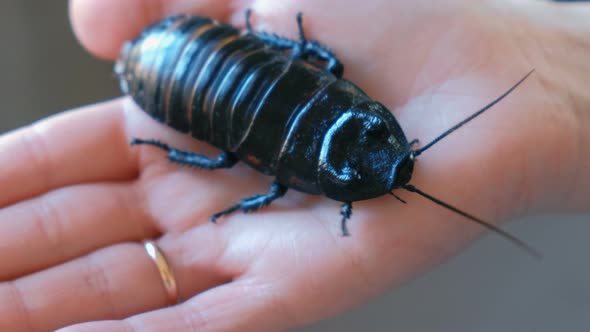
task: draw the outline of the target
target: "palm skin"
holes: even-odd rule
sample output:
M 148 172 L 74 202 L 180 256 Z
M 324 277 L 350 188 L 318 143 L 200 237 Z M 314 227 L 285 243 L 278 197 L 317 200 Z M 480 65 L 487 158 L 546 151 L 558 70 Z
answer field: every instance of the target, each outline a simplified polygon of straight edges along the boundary
M 0 197 L 0 220 L 8 220 L 6 234 L 26 234 L 18 241 L 7 241 L 0 257 L 6 263 L 0 270 L 0 293 L 17 294 L 0 301 L 0 312 L 13 313 L 0 319 L 0 330 L 49 330 L 85 321 L 62 331 L 244 331 L 276 331 L 307 324 L 347 309 L 432 267 L 470 243 L 483 228 L 410 193 L 398 192 L 409 204 L 403 205 L 389 196 L 355 203 L 350 226 L 351 237 L 340 237 L 339 203 L 291 191 L 268 208 L 253 214 L 236 213 L 212 225 L 207 217 L 246 197 L 266 192 L 271 180 L 241 164 L 229 170 L 214 171 L 183 169 L 167 162 L 162 151 L 148 147 L 130 147 L 130 137 L 156 138 L 178 148 L 214 155 L 216 149 L 158 124 L 125 99 L 76 110 L 1 137 L 0 161 L 33 165 L 28 168 L 9 167 L 0 176 L 1 187 L 14 189 Z M 296 35 L 295 12 L 303 11 L 307 36 L 329 45 L 345 65 L 345 76 L 392 110 L 410 140 L 418 137 L 424 144 L 504 92 L 533 67 L 537 71 L 522 87 L 493 109 L 420 156 L 411 183 L 429 193 L 484 219 L 498 221 L 522 214 L 576 207 L 574 198 L 566 203 L 559 198 L 577 189 L 567 185 L 579 164 L 573 161 L 578 148 L 575 111 L 570 111 L 559 92 L 547 93 L 561 76 L 534 48 L 547 32 L 539 22 L 528 21 L 517 11 L 509 14 L 484 2 L 445 1 L 446 6 L 425 1 L 399 2 L 376 0 L 359 7 L 354 1 L 256 1 L 251 4 L 255 28 L 290 36 Z M 244 8 L 228 1 L 106 1 L 76 0 L 71 2 L 73 25 L 83 44 L 96 54 L 114 60 L 123 41 L 132 38 L 149 22 L 173 13 L 184 12 L 206 15 L 243 26 Z M 183 304 L 162 309 L 167 300 L 155 268 L 137 243 L 144 238 L 156 238 L 176 274 Z M 73 285 L 84 279 L 85 293 L 75 293 Z

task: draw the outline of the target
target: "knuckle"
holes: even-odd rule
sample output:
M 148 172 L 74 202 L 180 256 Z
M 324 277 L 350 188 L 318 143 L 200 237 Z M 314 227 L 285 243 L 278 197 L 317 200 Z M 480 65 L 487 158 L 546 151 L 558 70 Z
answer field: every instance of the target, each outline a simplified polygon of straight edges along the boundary
M 109 277 L 107 270 L 102 262 L 99 261 L 95 256 L 95 254 L 92 254 L 87 257 L 85 264 L 85 271 L 82 273 L 85 284 L 92 294 L 97 299 L 96 303 L 99 303 L 102 308 L 104 308 L 109 315 L 114 316 L 116 313 L 115 303 L 113 299 L 112 289 L 110 284 Z
M 27 160 L 32 164 L 33 168 L 41 173 L 36 175 L 37 180 L 45 187 L 52 183 L 53 178 L 52 167 L 51 168 L 52 160 L 47 147 L 46 139 L 41 132 L 38 124 L 33 124 L 26 130 L 22 136 L 22 145 L 24 150 L 27 155 Z
M 65 222 L 65 217 L 53 200 L 53 199 L 47 196 L 41 196 L 37 201 L 33 209 L 33 221 L 40 233 L 43 241 L 53 250 L 61 250 L 63 247 L 63 231 Z
M 2 288 L 8 293 L 8 297 L 1 297 L 4 299 L 8 298 L 9 307 L 13 310 L 11 310 L 10 320 L 12 325 L 11 330 L 16 330 L 15 327 L 18 326 L 18 331 L 35 331 L 33 326 L 31 309 L 21 288 L 17 281 L 10 281 L 2 284 Z M 2 327 L 2 322 L 0 322 L 0 327 Z M 1 290 L 0 293 L 4 293 Z

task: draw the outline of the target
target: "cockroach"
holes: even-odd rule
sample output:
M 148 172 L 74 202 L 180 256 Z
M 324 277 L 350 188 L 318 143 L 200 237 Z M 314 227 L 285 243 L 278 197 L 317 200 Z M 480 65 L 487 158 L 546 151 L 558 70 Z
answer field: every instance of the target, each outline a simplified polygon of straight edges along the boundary
M 210 217 L 212 221 L 238 210 L 250 212 L 268 205 L 285 194 L 289 188 L 310 194 L 324 195 L 341 203 L 341 231 L 348 236 L 347 221 L 352 215 L 352 202 L 369 199 L 389 194 L 406 203 L 392 191 L 402 189 L 418 194 L 493 231 L 534 255 L 538 255 L 536 251 L 519 239 L 493 224 L 480 219 L 434 197 L 409 184 L 416 158 L 442 139 L 489 109 L 507 96 L 528 78 L 532 71 L 494 101 L 448 130 L 421 148 L 412 149 L 417 140 L 409 142 L 394 116 L 384 105 L 373 100 L 353 83 L 343 78 L 343 65 L 329 49 L 305 37 L 301 12 L 297 16 L 299 41 L 263 32 L 254 32 L 250 22 L 250 11 L 246 11 L 246 32 L 206 17 L 183 15 L 170 17 L 149 26 L 135 40 L 125 43 L 115 67 L 122 91 L 131 96 L 142 109 L 157 120 L 179 131 L 211 144 L 223 151 L 215 158 L 176 149 L 156 140 L 132 139 L 132 145 L 147 144 L 166 150 L 171 162 L 206 169 L 230 168 L 240 160 L 262 173 L 276 177 L 268 193 L 248 198 Z

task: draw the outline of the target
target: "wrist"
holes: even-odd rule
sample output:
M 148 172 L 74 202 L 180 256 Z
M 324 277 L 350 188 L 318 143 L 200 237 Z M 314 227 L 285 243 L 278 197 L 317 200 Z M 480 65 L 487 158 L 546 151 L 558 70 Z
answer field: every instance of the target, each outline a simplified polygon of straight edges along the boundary
M 590 79 L 590 62 L 588 62 L 588 54 L 590 54 L 590 33 L 583 36 L 576 37 L 572 35 L 564 41 L 564 52 L 568 56 L 563 58 L 564 64 L 555 63 L 555 67 L 560 67 L 559 76 L 554 79 L 553 85 L 561 84 L 561 97 L 567 113 L 571 113 L 572 126 L 567 130 L 571 130 L 571 153 L 570 159 L 574 166 L 570 173 L 566 175 L 564 183 L 566 196 L 562 197 L 562 205 L 567 211 L 578 212 L 590 212 L 590 87 L 588 83 Z
M 527 57 L 536 68 L 540 84 L 538 101 L 551 106 L 552 112 L 546 117 L 546 128 L 559 124 L 556 132 L 540 130 L 538 143 L 543 144 L 546 140 L 556 139 L 559 143 L 546 152 L 546 173 L 535 190 L 536 199 L 531 199 L 533 212 L 590 212 L 590 88 L 588 84 L 590 77 L 590 63 L 587 58 L 590 53 L 590 30 L 586 21 L 563 7 L 542 2 L 538 10 L 528 11 L 526 14 L 535 38 L 522 42 L 529 45 Z M 530 147 L 534 149 L 539 148 L 536 144 Z

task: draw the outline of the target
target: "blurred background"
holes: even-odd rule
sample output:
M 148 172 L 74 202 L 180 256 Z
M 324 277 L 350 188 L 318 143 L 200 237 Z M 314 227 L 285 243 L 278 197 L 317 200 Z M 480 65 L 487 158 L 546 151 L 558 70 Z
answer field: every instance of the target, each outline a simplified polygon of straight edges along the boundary
M 443 332 L 468 331 L 492 332 L 503 331 L 590 331 L 590 261 L 587 255 L 590 250 L 590 221 L 588 216 L 547 216 L 518 221 L 508 226 L 509 230 L 542 251 L 546 257 L 541 261 L 536 261 L 505 241 L 493 235 L 489 235 L 464 253 L 426 275 L 363 306 L 337 317 L 297 331 L 302 332 L 402 331 L 406 332 L 431 331 Z M 0 134 L 62 110 L 119 96 L 118 86 L 112 74 L 112 64 L 94 59 L 79 46 L 72 33 L 67 15 L 67 1 L 1 0 L 0 5 L 0 39 L 4 45 L 0 54 Z

